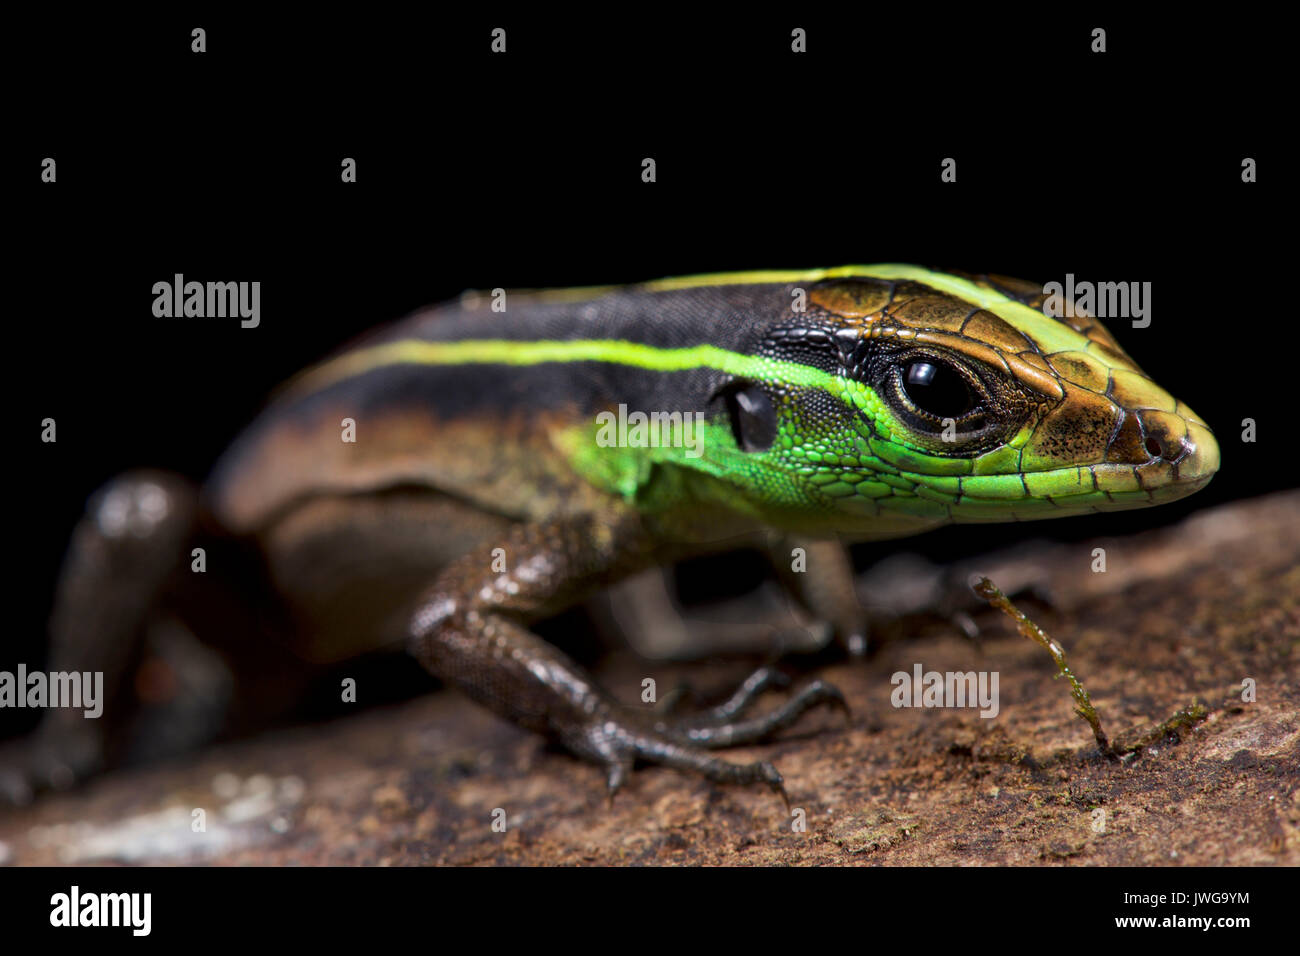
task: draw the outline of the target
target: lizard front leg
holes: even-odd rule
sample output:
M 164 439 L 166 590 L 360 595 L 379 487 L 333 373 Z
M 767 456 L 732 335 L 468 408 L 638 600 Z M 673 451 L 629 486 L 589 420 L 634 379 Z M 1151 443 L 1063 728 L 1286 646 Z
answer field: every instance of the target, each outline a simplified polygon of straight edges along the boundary
M 844 543 L 838 540 L 823 540 L 793 536 L 783 536 L 769 544 L 769 554 L 786 588 L 800 598 L 818 620 L 827 622 L 841 645 L 854 657 L 863 657 L 867 650 L 867 629 L 866 612 L 857 599 L 852 560 Z M 802 547 L 806 553 L 807 573 L 791 573 L 788 557 L 793 547 Z
M 654 561 L 653 550 L 635 516 L 579 516 L 518 527 L 504 545 L 507 569 L 494 572 L 492 551 L 465 556 L 443 572 L 412 618 L 410 649 L 432 673 L 464 690 L 472 698 L 522 726 L 555 738 L 573 753 L 604 766 L 611 799 L 638 759 L 695 772 L 717 783 L 765 784 L 785 798 L 782 776 L 771 763 L 734 764 L 711 755 L 704 748 L 754 743 L 791 724 L 807 709 L 823 704 L 845 708 L 840 692 L 822 681 L 812 682 L 770 715 L 740 720 L 740 713 L 756 694 L 741 692 L 734 710 L 679 716 L 624 706 L 604 693 L 590 676 L 563 653 L 527 630 L 527 622 L 570 604 L 595 589 Z

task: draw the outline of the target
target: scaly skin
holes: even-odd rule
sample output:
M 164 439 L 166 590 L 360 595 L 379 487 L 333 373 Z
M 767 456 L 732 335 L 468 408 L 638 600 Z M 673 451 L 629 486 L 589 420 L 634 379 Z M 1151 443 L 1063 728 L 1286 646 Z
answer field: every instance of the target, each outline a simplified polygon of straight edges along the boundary
M 574 752 L 607 765 L 612 792 L 636 758 L 697 770 L 716 780 L 781 782 L 771 765 L 737 766 L 700 755 L 697 746 L 760 740 L 815 703 L 843 704 L 836 691 L 820 684 L 778 713 L 739 725 L 732 720 L 665 721 L 612 702 L 573 664 L 526 632 L 523 624 L 564 592 L 568 600 L 667 555 L 692 552 L 717 539 L 766 527 L 807 535 L 879 538 L 914 533 L 952 521 L 1024 520 L 1146 506 L 1182 497 L 1204 486 L 1218 467 L 1218 447 L 1203 421 L 1146 377 L 1095 318 L 1060 320 L 1042 314 L 1042 291 L 1026 283 L 886 265 L 797 273 L 742 274 L 665 280 L 626 290 L 567 290 L 524 297 L 522 306 L 590 315 L 591 325 L 512 338 L 400 330 L 381 343 L 360 348 L 305 374 L 294 389 L 309 394 L 385 367 L 625 368 L 682 377 L 675 402 L 627 389 L 630 408 L 704 414 L 704 440 L 698 457 L 681 447 L 607 447 L 591 414 L 623 399 L 616 376 L 604 381 L 595 401 L 549 431 L 555 452 L 600 500 L 528 526 L 508 548 L 524 572 L 490 573 L 485 555 L 472 554 L 446 571 L 416 617 L 412 648 L 424 663 L 499 712 L 563 740 Z M 732 323 L 714 337 L 661 341 L 599 334 L 602 314 L 618 314 L 630 294 L 646 314 L 670 323 L 683 308 L 681 292 L 713 290 L 740 310 L 741 328 Z M 955 407 L 948 423 L 917 407 L 901 377 L 918 364 L 941 365 L 960 376 L 974 410 Z M 734 420 L 736 390 L 758 397 L 758 417 L 774 427 L 751 443 Z M 464 312 L 483 316 L 484 304 L 469 301 Z M 791 309 L 803 291 L 803 311 Z
M 702 287 L 771 284 L 771 313 L 754 318 L 763 328 L 747 353 L 707 344 L 665 349 L 618 339 L 533 340 L 400 338 L 356 350 L 306 373 L 295 386 L 305 393 L 380 368 L 404 365 L 536 367 L 564 363 L 599 362 L 670 373 L 693 369 L 714 370 L 720 387 L 737 378 L 762 384 L 772 395 L 777 411 L 777 440 L 766 450 L 740 450 L 724 417 L 709 414 L 702 457 L 692 458 L 681 448 L 603 448 L 594 441 L 595 423 L 585 418 L 555 437 L 574 469 L 604 491 L 635 504 L 643 513 L 692 516 L 699 500 L 748 514 L 767 526 L 871 538 L 908 534 L 947 522 L 1023 520 L 1147 506 L 1185 496 L 1206 485 L 1218 467 L 1218 449 L 1211 431 L 1192 411 L 1151 381 L 1094 318 L 1054 319 L 1039 311 L 1044 296 L 1037 287 L 1014 280 L 965 277 L 896 264 L 796 273 L 748 273 L 663 280 L 631 288 L 642 295 Z M 975 373 L 992 426 L 976 431 L 958 427 L 949 442 L 937 423 L 908 420 L 890 402 L 900 391 L 888 378 L 871 382 L 872 364 L 899 367 L 909 359 L 943 358 Z M 800 314 L 784 307 L 799 287 L 808 290 L 808 309 Z M 534 299 L 581 302 L 580 289 L 534 295 Z M 669 491 L 650 487 L 658 469 L 672 472 Z M 705 395 L 689 396 L 675 411 L 705 408 Z M 797 340 L 808 343 L 816 361 L 797 361 Z
M 715 781 L 783 785 L 771 764 L 732 765 L 704 750 L 762 740 L 814 706 L 845 707 L 835 688 L 813 681 L 771 714 L 743 716 L 776 672 L 761 670 L 724 706 L 681 716 L 617 703 L 566 656 L 528 631 L 528 624 L 644 567 L 776 530 L 788 540 L 899 537 L 951 522 L 1024 520 L 1153 505 L 1188 495 L 1208 483 L 1218 466 L 1218 447 L 1202 420 L 1144 375 L 1096 319 L 1046 317 L 1041 290 L 1027 283 L 884 264 L 816 271 L 689 277 L 626 287 L 507 295 L 503 313 L 484 295 L 418 314 L 298 376 L 226 454 L 201 498 L 204 521 L 257 547 L 274 591 L 298 626 L 302 656 L 336 660 L 342 653 L 402 638 L 429 669 L 505 717 L 562 741 L 572 752 L 605 766 L 612 795 L 638 758 L 698 772 Z M 88 515 L 79 554 L 70 556 L 58 622 L 96 619 L 96 593 L 133 594 L 132 609 L 163 590 L 165 556 L 143 577 L 126 558 L 158 542 L 175 551 L 189 508 L 185 491 L 139 477 L 112 485 L 107 500 L 163 502 L 147 510 L 157 531 L 114 539 L 100 515 Z M 865 643 L 847 566 L 821 543 L 811 548 L 805 598 L 852 650 Z M 601 414 L 626 410 L 701 415 L 697 446 L 609 444 Z M 19 789 L 38 776 L 81 772 L 55 735 L 39 773 L 20 772 Z M 81 669 L 80 632 L 70 624 L 54 643 L 69 647 L 56 669 Z M 124 642 L 134 622 L 116 619 L 103 635 Z M 356 422 L 357 442 L 339 441 L 344 418 Z

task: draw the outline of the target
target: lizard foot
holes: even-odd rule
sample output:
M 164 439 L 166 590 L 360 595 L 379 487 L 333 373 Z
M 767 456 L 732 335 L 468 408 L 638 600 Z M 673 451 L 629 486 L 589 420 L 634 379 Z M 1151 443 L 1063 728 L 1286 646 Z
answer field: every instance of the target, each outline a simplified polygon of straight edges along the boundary
M 790 807 L 782 776 L 772 763 L 764 761 L 738 765 L 705 752 L 709 749 L 757 743 L 794 724 L 804 712 L 824 704 L 849 715 L 849 707 L 836 687 L 822 680 L 813 680 L 772 712 L 748 718 L 741 716 L 763 690 L 789 682 L 779 671 L 766 666 L 754 672 L 726 702 L 691 715 L 671 716 L 660 710 L 652 714 L 622 709 L 597 716 L 574 734 L 562 734 L 571 749 L 606 767 L 609 801 L 622 788 L 637 760 L 698 774 L 717 784 L 766 784 Z
M 695 721 L 713 720 L 720 723 L 740 715 L 765 690 L 772 687 L 787 687 L 791 679 L 780 670 L 770 666 L 764 666 L 759 668 L 743 681 L 729 699 L 723 703 L 697 713 Z M 686 701 L 698 702 L 702 697 L 690 683 L 682 682 L 660 700 L 656 709 L 657 714 L 668 716 L 678 713 Z
M 639 760 L 698 774 L 714 783 L 743 785 L 764 784 L 781 797 L 788 810 L 790 804 L 782 776 L 772 763 L 765 761 L 739 764 L 724 760 L 697 748 L 685 745 L 653 732 L 636 732 L 611 720 L 607 720 L 600 726 L 589 730 L 586 743 L 591 749 L 581 746 L 573 747 L 580 751 L 599 751 L 607 773 L 607 797 L 611 806 L 615 795 L 625 783 L 635 762 Z
M 744 713 L 765 688 L 789 681 L 770 668 L 761 668 L 746 680 L 726 702 L 700 712 L 679 717 L 657 716 L 654 726 L 655 731 L 688 744 L 709 749 L 745 745 L 760 742 L 795 723 L 802 714 L 815 707 L 826 705 L 850 717 L 850 709 L 841 692 L 831 684 L 819 679 L 806 684 L 781 706 L 765 714 L 744 718 Z
M 99 769 L 103 758 L 100 735 L 92 730 L 80 730 L 63 727 L 56 731 L 38 728 L 31 736 L 6 743 L 0 749 L 0 805 L 22 805 L 30 802 L 39 791 L 65 789 Z

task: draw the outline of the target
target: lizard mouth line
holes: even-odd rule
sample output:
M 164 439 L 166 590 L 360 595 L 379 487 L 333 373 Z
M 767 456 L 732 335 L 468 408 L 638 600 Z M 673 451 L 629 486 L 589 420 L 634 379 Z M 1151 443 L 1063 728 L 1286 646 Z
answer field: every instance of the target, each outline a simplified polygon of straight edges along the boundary
M 981 495 L 978 477 L 963 480 L 963 495 L 949 504 L 955 520 L 991 520 L 1003 508 L 1013 521 L 1137 508 L 1179 500 L 1203 488 L 1213 477 L 1214 471 L 1180 473 L 1178 466 L 1168 462 L 1154 461 L 1140 466 L 1109 463 L 1050 470 L 1022 476 L 1022 483 L 1031 493 L 1014 500 Z

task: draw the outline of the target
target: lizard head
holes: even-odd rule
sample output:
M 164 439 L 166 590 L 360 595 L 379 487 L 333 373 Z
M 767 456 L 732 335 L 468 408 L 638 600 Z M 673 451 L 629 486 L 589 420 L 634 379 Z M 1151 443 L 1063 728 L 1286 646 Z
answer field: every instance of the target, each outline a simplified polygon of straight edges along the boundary
M 731 423 L 735 450 L 727 466 L 734 473 L 752 464 L 745 482 L 772 501 L 799 499 L 803 519 L 818 511 L 849 535 L 891 536 L 951 522 L 1025 520 L 1149 506 L 1181 498 L 1205 486 L 1219 467 L 1219 447 L 1203 420 L 1144 374 L 1097 319 L 1082 314 L 1062 319 L 1044 313 L 1042 288 L 1013 280 L 936 273 L 905 265 L 831 270 L 782 290 L 785 302 L 804 288 L 807 307 L 766 326 L 753 353 L 782 368 L 781 374 L 733 377 L 721 393 Z

